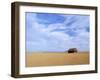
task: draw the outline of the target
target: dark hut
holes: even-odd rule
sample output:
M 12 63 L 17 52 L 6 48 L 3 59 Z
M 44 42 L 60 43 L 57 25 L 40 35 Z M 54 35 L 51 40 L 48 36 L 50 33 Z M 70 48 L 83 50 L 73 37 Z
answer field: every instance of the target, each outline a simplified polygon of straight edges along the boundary
M 70 48 L 68 51 L 68 53 L 77 53 L 78 52 L 77 48 Z

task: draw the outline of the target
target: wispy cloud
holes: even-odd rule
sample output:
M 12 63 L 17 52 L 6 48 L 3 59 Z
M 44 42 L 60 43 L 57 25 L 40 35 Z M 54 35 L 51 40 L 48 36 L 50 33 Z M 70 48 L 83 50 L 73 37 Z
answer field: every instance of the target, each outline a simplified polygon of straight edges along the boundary
M 57 51 L 55 52 L 61 51 L 65 51 L 69 49 L 69 48 L 73 48 L 74 47 L 78 49 L 80 51 L 89 51 L 89 16 L 87 15 L 72 15 L 54 14 L 38 13 L 26 13 L 26 50 L 27 52 L 42 51 Z

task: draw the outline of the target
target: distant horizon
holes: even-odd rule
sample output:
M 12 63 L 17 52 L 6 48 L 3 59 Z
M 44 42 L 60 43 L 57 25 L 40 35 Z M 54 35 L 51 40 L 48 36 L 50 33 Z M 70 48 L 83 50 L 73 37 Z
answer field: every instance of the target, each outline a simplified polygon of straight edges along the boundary
M 90 16 L 88 15 L 83 15 L 67 14 L 62 14 L 46 13 L 38 13 L 26 12 L 25 15 L 25 22 L 26 30 L 25 28 L 26 40 L 25 44 L 26 46 L 26 52 L 64 52 L 71 48 L 78 48 L 76 49 L 80 52 L 89 52 L 89 42 L 90 36 L 89 38 L 90 30 Z
M 65 51 L 28 51 L 25 53 L 54 53 L 52 52 L 57 53 L 63 53 L 68 52 L 69 49 Z M 81 51 L 77 50 L 77 54 L 79 52 L 90 52 L 88 51 Z
M 43 52 L 44 51 L 38 52 L 40 51 L 34 52 L 36 51 L 32 52 L 25 52 L 28 53 L 68 53 L 67 51 L 63 52 L 49 52 L 51 51 L 47 52 L 45 51 Z M 79 51 L 76 53 L 89 53 L 89 51 Z M 71 53 L 69 53 L 69 54 L 70 54 Z M 74 53 L 73 52 L 73 54 L 74 54 Z

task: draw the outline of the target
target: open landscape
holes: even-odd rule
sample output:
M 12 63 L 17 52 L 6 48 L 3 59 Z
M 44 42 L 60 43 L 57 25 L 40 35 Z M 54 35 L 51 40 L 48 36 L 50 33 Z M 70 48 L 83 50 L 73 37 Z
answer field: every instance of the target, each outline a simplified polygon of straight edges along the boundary
M 25 60 L 26 64 L 26 67 L 30 67 L 45 66 L 54 66 L 69 65 L 78 65 L 85 64 L 89 64 L 89 52 L 82 52 L 74 53 L 60 52 L 57 53 L 53 52 L 55 53 L 51 52 L 53 53 L 49 52 L 42 52 L 44 53 L 40 52 L 36 53 L 35 52 L 33 53 L 26 53 L 26 62 Z
M 90 42 L 90 16 L 88 15 L 73 14 L 51 13 L 41 13 L 27 12 L 25 16 L 26 27 L 25 28 L 25 47 L 26 67 L 30 67 L 45 66 L 54 66 L 71 65 L 78 65 L 89 64 L 89 60 Z

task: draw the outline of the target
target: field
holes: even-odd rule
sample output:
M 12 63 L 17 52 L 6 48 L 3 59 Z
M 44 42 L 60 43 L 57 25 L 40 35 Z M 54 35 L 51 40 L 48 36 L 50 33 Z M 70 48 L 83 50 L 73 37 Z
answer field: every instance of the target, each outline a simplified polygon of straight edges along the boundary
M 49 53 L 44 52 L 46 53 L 42 53 L 38 52 L 40 53 L 26 53 L 26 67 L 30 67 L 43 66 L 54 66 L 69 65 L 74 65 L 85 64 L 89 64 L 89 52 L 84 52 L 72 53 L 68 54 L 67 52 L 59 53 L 61 52 L 57 53 L 53 53 L 47 52 Z

